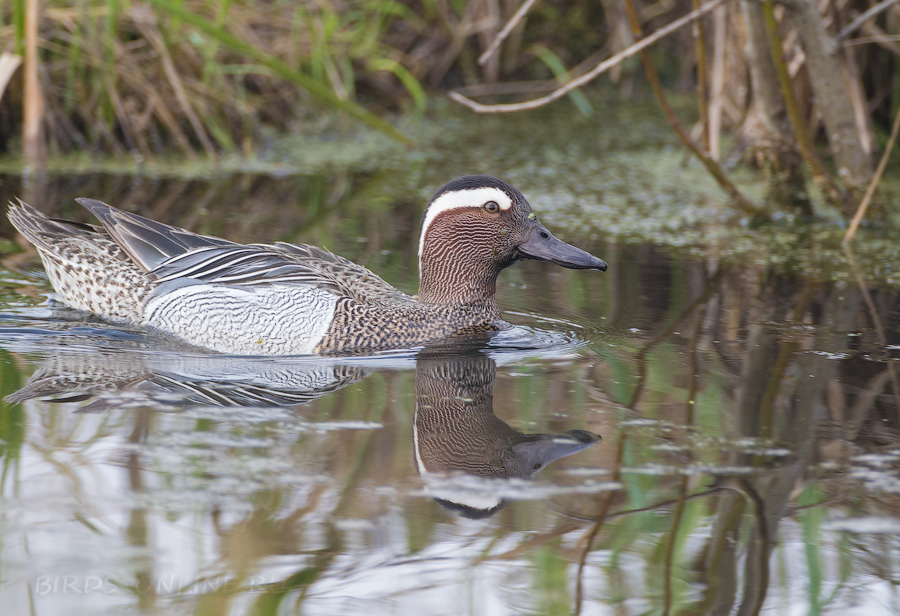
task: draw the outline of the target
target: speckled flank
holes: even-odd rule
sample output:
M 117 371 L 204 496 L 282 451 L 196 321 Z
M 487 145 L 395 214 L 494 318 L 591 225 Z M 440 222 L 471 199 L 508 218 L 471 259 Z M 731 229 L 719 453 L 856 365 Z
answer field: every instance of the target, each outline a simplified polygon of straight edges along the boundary
M 76 255 L 76 260 L 64 260 L 41 251 L 41 256 L 52 285 L 62 300 L 69 305 L 110 319 L 134 322 L 140 318 L 144 298 L 153 288 L 152 282 L 147 275 L 129 264 L 113 259 L 99 247 L 87 247 L 79 246 Z
M 305 286 L 272 285 L 265 287 L 237 288 L 211 284 L 190 284 L 169 291 L 161 287 L 161 292 L 150 297 L 146 304 L 144 325 L 152 326 L 187 340 L 193 344 L 217 351 L 246 355 L 291 355 L 312 353 L 332 322 L 337 296 L 327 291 Z
M 390 348 L 408 348 L 432 341 L 451 337 L 496 330 L 506 325 L 500 316 L 495 304 L 480 304 L 464 305 L 409 303 L 377 306 L 363 303 L 351 298 L 341 298 L 337 304 L 332 325 L 315 350 L 318 354 L 329 354 Z

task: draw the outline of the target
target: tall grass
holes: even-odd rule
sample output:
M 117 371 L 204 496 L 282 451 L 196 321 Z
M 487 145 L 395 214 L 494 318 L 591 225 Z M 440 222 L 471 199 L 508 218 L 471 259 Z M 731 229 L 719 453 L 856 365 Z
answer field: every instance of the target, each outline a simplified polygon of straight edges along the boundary
M 176 150 L 190 157 L 221 152 L 250 152 L 271 134 L 281 134 L 314 121 L 322 108 L 336 109 L 402 140 L 384 118 L 395 111 L 424 111 L 428 89 L 459 89 L 490 102 L 526 97 L 558 87 L 633 42 L 634 34 L 617 3 L 546 0 L 535 3 L 485 63 L 478 62 L 521 3 L 497 0 L 426 0 L 422 2 L 363 0 L 293 2 L 285 0 L 47 0 L 41 3 L 39 38 L 46 135 L 51 153 L 87 149 L 121 155 L 154 156 Z M 737 3 L 730 3 L 697 30 L 704 43 L 686 28 L 654 45 L 652 59 L 663 85 L 687 92 L 700 80 L 698 108 L 710 107 L 696 131 L 718 159 L 719 130 L 730 127 L 750 136 L 754 91 L 748 87 L 745 30 Z M 900 7 L 893 6 L 858 31 L 872 39 L 863 44 L 844 38 L 842 52 L 858 86 L 854 100 L 861 124 L 868 117 L 879 141 L 887 132 L 900 92 L 894 43 L 889 38 L 900 26 Z M 0 52 L 24 53 L 26 0 L 0 3 Z M 784 49 L 799 104 L 814 136 L 823 134 L 801 56 L 793 47 Z M 14 78 L 0 101 L 0 147 L 16 148 L 23 97 L 21 83 Z M 692 0 L 665 3 L 638 0 L 633 4 L 641 30 L 649 33 L 691 10 Z M 825 10 L 826 26 L 835 32 L 868 7 L 868 0 L 853 0 Z M 611 70 L 606 87 L 618 88 L 629 97 L 641 73 L 631 64 Z M 586 99 L 576 91 L 568 97 L 581 113 L 591 113 Z M 782 40 L 793 41 L 789 22 L 781 20 Z
M 423 109 L 426 96 L 417 78 L 403 64 L 401 51 L 384 42 L 385 32 L 399 20 L 410 23 L 410 9 L 398 3 L 367 0 L 340 14 L 328 3 L 301 5 L 286 3 L 169 1 L 79 0 L 73 4 L 52 1 L 41 8 L 40 35 L 43 93 L 49 106 L 46 121 L 49 143 L 56 152 L 89 148 L 113 153 L 152 156 L 178 149 L 188 156 L 246 149 L 262 141 L 266 128 L 285 130 L 309 118 L 318 105 L 339 110 L 401 141 L 406 139 L 387 122 L 358 103 L 357 84 L 373 83 L 387 95 L 378 99 L 392 105 Z M 15 0 L 12 5 L 0 7 L 0 31 L 11 52 L 23 50 L 25 0 Z M 21 90 L 15 87 L 0 104 L 11 111 L 22 105 Z

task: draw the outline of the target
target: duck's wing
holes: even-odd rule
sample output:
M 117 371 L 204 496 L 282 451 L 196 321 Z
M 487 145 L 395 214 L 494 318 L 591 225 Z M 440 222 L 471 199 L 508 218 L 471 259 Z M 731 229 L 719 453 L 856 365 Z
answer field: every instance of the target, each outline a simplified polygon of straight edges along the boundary
M 214 247 L 234 247 L 240 245 L 217 237 L 200 235 L 184 229 L 160 223 L 133 213 L 125 212 L 95 199 L 79 198 L 77 202 L 87 209 L 100 220 L 105 230 L 120 247 L 124 250 L 131 260 L 145 272 L 150 272 L 173 257 L 194 251 Z
M 344 258 L 314 246 L 278 243 L 273 245 L 260 244 L 205 247 L 170 258 L 149 272 L 162 283 L 186 278 L 205 282 L 247 286 L 282 284 L 310 286 L 327 289 L 338 295 L 350 297 L 367 304 L 381 304 L 391 302 L 410 302 L 415 300 L 393 287 L 366 268 Z
M 375 304 L 414 301 L 411 297 L 392 286 L 370 270 L 354 262 L 319 247 L 305 244 L 292 244 L 277 242 L 273 248 L 283 252 L 299 262 L 315 268 L 321 275 L 327 277 L 342 288 L 343 292 L 364 303 Z
M 409 296 L 396 289 L 366 268 L 325 250 L 313 246 L 282 243 L 242 245 L 212 236 L 199 235 L 181 228 L 163 224 L 138 215 L 122 211 L 93 199 L 78 199 L 79 203 L 95 215 L 112 238 L 140 268 L 156 277 L 160 283 L 186 279 L 203 282 L 249 286 L 273 284 L 294 284 L 322 288 L 369 303 L 413 301 Z

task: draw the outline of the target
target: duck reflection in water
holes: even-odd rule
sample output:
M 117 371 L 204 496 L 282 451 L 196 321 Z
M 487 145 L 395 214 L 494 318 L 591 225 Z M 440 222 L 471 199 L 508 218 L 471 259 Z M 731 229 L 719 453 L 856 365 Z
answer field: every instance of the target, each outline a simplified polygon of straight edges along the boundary
M 493 392 L 496 370 L 495 360 L 481 353 L 450 356 L 431 356 L 424 352 L 418 358 L 416 369 L 416 408 L 413 433 L 416 464 L 428 493 L 441 505 L 466 517 L 475 519 L 489 517 L 510 504 L 511 499 L 499 493 L 496 484 L 489 479 L 528 479 L 555 460 L 581 451 L 600 441 L 600 436 L 583 430 L 570 430 L 561 434 L 525 434 L 511 427 L 493 413 Z
M 58 403 L 92 401 L 77 410 L 83 412 L 144 407 L 164 411 L 178 411 L 197 406 L 292 407 L 336 391 L 368 376 L 374 369 L 408 367 L 413 360 L 407 356 L 402 365 L 380 359 L 342 363 L 317 359 L 307 362 L 297 357 L 292 361 L 266 360 L 220 355 L 147 353 L 123 349 L 111 354 L 60 346 L 49 354 L 24 387 L 5 398 L 11 405 L 38 398 Z M 522 485 L 494 480 L 528 480 L 550 462 L 581 451 L 600 441 L 599 436 L 581 429 L 558 434 L 526 434 L 513 429 L 492 412 L 496 362 L 481 349 L 466 345 L 466 349 L 446 346 L 421 351 L 415 359 L 416 401 L 413 435 L 416 466 L 428 494 L 444 507 L 470 518 L 485 518 L 508 506 Z

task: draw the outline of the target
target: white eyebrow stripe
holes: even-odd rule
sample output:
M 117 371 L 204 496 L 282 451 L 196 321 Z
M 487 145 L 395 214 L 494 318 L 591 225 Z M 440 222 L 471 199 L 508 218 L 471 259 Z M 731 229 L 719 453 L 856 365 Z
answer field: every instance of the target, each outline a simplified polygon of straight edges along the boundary
M 483 204 L 489 201 L 495 201 L 503 212 L 512 208 L 512 201 L 509 195 L 502 190 L 492 187 L 481 187 L 472 189 L 458 190 L 445 192 L 432 202 L 423 221 L 419 245 L 419 255 L 420 263 L 423 250 L 426 233 L 437 216 L 444 212 L 459 208 L 468 207 L 480 208 Z

